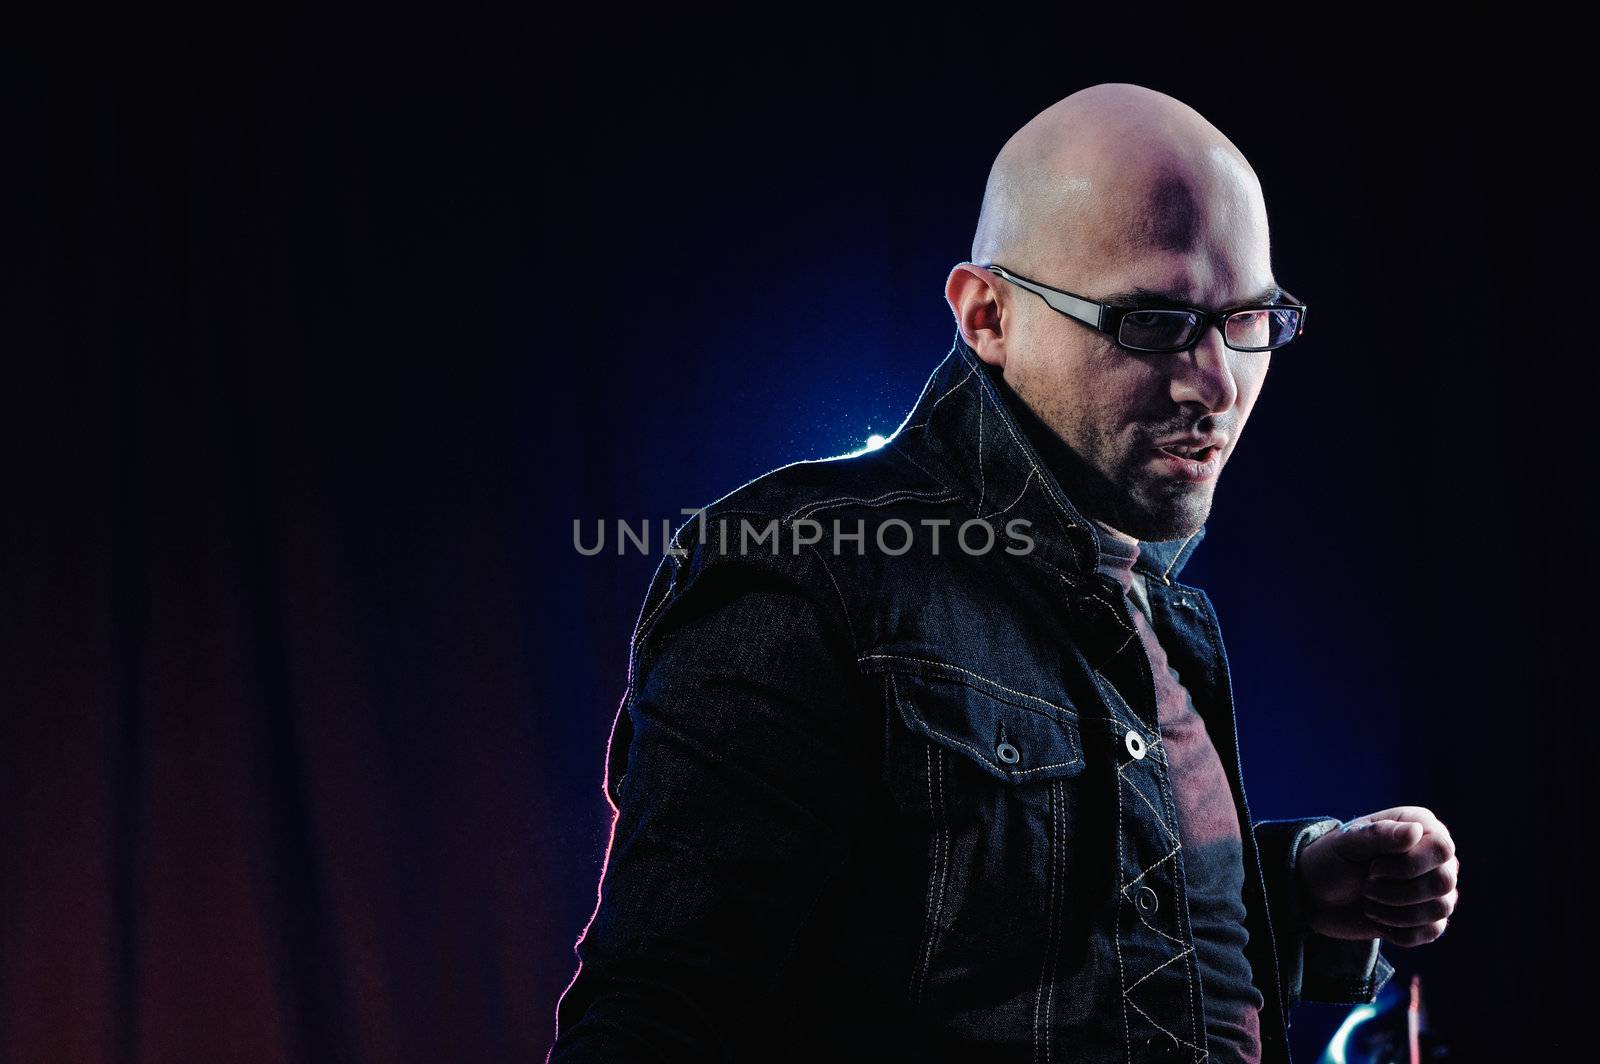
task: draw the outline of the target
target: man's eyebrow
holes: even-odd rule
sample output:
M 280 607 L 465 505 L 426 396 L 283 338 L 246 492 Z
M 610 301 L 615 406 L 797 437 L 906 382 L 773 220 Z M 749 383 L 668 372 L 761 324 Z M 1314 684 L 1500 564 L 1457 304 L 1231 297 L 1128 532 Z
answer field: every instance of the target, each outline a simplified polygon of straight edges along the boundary
M 1101 298 L 1099 302 L 1120 307 L 1141 306 L 1191 307 L 1197 305 L 1183 294 L 1139 286 L 1135 286 Z M 1271 305 L 1291 298 L 1281 287 L 1274 283 L 1252 296 L 1228 305 L 1232 306 Z

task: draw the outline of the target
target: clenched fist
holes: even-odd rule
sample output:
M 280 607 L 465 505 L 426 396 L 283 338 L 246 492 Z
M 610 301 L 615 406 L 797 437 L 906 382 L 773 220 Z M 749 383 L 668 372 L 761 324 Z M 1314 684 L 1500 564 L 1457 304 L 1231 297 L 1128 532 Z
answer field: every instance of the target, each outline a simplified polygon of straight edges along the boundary
M 1297 868 L 1306 917 L 1313 931 L 1336 939 L 1382 939 L 1397 946 L 1410 947 L 1430 942 L 1442 935 L 1458 901 L 1459 861 L 1453 840 L 1442 822 L 1423 806 L 1400 806 L 1359 817 L 1311 842 L 1300 852 Z

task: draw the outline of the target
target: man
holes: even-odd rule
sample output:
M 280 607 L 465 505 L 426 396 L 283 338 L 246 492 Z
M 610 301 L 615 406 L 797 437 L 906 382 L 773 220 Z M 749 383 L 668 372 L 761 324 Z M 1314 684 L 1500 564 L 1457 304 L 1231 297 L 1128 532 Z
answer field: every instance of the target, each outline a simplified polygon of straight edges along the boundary
M 682 527 L 648 591 L 632 641 L 628 686 L 608 750 L 606 793 L 616 811 L 596 911 L 578 944 L 579 970 L 560 1002 L 553 1060 L 835 1059 L 1006 1061 L 1287 1060 L 1287 1012 L 1297 1001 L 1370 1002 L 1392 971 L 1379 942 L 1410 946 L 1438 937 L 1455 906 L 1459 862 L 1447 829 L 1426 809 L 1406 805 L 1354 819 L 1253 820 L 1244 797 L 1226 658 L 1209 598 L 1177 577 L 1201 537 L 1219 473 L 1238 444 L 1275 348 L 1298 336 L 1304 314 L 1273 279 L 1263 194 L 1239 150 L 1191 108 L 1143 87 L 1108 83 L 1075 93 L 1035 117 L 1003 147 L 988 182 L 971 257 L 946 282 L 959 334 L 896 435 L 879 451 L 784 467 L 737 489 Z

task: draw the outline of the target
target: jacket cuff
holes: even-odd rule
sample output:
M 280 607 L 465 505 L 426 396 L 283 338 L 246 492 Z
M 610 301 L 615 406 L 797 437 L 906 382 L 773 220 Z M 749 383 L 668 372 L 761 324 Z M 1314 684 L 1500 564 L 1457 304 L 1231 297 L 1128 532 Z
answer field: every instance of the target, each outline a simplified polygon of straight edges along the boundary
M 1313 931 L 1308 924 L 1297 871 L 1299 853 L 1306 845 L 1343 825 L 1337 818 L 1308 818 L 1299 820 L 1259 822 L 1257 839 L 1262 851 L 1269 894 L 1282 918 L 1273 920 L 1279 927 L 1280 960 L 1289 1007 L 1304 1001 L 1334 1004 L 1372 1003 L 1395 969 L 1380 953 L 1381 939 L 1349 940 L 1332 938 Z

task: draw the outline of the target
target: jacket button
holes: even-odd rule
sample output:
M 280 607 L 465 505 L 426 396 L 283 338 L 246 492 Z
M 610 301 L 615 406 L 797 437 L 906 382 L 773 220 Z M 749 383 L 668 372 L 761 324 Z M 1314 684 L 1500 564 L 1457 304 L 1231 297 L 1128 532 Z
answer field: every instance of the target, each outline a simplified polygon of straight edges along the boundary
M 1159 898 L 1155 891 L 1147 885 L 1142 885 L 1135 891 L 1134 902 L 1139 911 L 1147 915 L 1154 913 L 1159 908 Z
M 1001 741 L 996 748 L 996 754 L 1000 761 L 1008 765 L 1017 764 L 1020 760 L 1020 752 L 1015 746 L 1008 742 Z
M 1147 748 L 1143 738 L 1136 730 L 1130 729 L 1125 734 L 1125 745 L 1130 755 L 1136 759 L 1142 759 L 1146 756 Z

